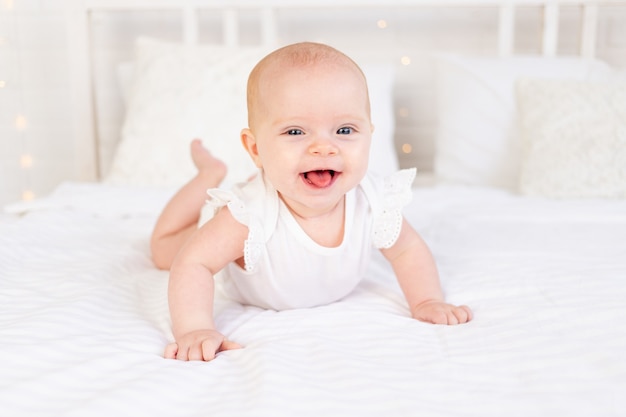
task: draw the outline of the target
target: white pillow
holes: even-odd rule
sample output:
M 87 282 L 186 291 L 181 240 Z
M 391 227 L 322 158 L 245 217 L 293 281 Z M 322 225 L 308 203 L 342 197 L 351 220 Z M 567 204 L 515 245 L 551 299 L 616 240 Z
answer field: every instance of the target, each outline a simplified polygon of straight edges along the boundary
M 239 138 L 240 130 L 247 125 L 245 95 L 247 76 L 255 64 L 266 54 L 268 50 L 257 48 L 236 48 L 221 46 L 191 46 L 141 38 L 137 40 L 133 77 L 127 96 L 126 113 L 120 139 L 110 171 L 105 179 L 107 182 L 140 185 L 181 185 L 194 176 L 195 170 L 189 154 L 189 142 L 198 136 L 210 151 L 227 163 L 229 170 L 226 182 L 244 181 L 256 168 L 243 149 Z
M 118 77 L 127 106 L 121 141 L 117 148 L 111 169 L 105 180 L 114 183 L 146 185 L 181 185 L 194 175 L 195 171 L 189 155 L 189 143 L 193 137 L 199 137 L 211 152 L 225 161 L 229 169 L 223 185 L 227 187 L 246 178 L 255 171 L 254 165 L 245 151 L 239 139 L 240 130 L 247 125 L 245 98 L 247 77 L 254 64 L 270 51 L 259 48 L 232 48 L 220 46 L 189 46 L 143 38 L 136 42 L 136 61 L 118 66 Z M 371 65 L 362 68 L 366 75 L 372 104 L 372 116 L 375 127 L 370 158 L 370 170 L 385 175 L 399 169 L 394 144 L 393 88 L 394 74 L 392 65 Z
M 520 77 L 553 78 L 585 80 L 601 80 L 610 77 L 611 69 L 606 63 L 596 60 L 586 60 L 576 57 L 560 57 L 556 58 L 529 56 L 515 56 L 503 58 L 487 57 L 467 57 L 451 55 L 440 55 L 437 61 L 437 82 L 438 124 L 434 168 L 438 181 L 450 183 L 500 187 L 515 191 L 519 187 L 520 145 L 517 126 L 515 96 L 515 81 Z
M 591 82 L 526 79 L 518 82 L 517 93 L 522 135 L 522 159 L 520 181 L 521 194 L 560 198 L 585 198 L 589 197 L 626 198 L 626 83 Z
M 391 64 L 365 64 L 360 66 L 367 79 L 370 101 L 372 122 L 374 126 L 369 161 L 369 171 L 385 177 L 399 170 L 399 165 L 394 141 L 395 127 L 395 118 L 394 114 L 393 93 L 395 74 L 395 67 Z

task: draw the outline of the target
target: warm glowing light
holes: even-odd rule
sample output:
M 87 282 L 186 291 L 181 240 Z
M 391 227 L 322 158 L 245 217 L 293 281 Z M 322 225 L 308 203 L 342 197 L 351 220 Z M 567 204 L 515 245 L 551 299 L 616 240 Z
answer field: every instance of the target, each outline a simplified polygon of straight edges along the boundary
M 403 56 L 401 59 L 401 63 L 406 66 L 410 64 L 411 62 L 411 61 L 410 57 L 407 56 Z
M 22 200 L 27 201 L 33 200 L 35 198 L 35 194 L 32 191 L 28 190 L 24 190 L 22 193 Z
M 387 28 L 388 25 L 386 20 L 382 19 L 381 19 L 377 21 L 377 24 L 378 28 L 383 29 Z
M 406 143 L 402 145 L 402 152 L 406 154 L 410 154 L 412 151 L 412 146 L 410 144 Z
M 405 107 L 402 107 L 398 109 L 398 115 L 403 118 L 407 118 L 409 115 L 409 109 Z
M 20 161 L 20 166 L 23 168 L 28 168 L 32 167 L 33 163 L 33 159 L 31 155 L 29 154 L 25 154 L 21 156 Z
M 18 115 L 15 120 L 15 128 L 20 131 L 23 130 L 25 130 L 27 126 L 27 121 L 26 117 L 22 115 Z
M 6 85 L 6 81 L 2 80 L 0 80 L 0 88 L 4 88 Z
M 14 0 L 4 0 L 4 5 L 7 10 L 9 10 L 13 9 L 14 4 Z

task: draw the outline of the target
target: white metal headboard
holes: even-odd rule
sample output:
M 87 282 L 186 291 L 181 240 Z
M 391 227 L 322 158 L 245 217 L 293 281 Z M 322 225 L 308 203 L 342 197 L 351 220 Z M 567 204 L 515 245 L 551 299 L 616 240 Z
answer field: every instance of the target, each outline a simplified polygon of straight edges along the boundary
M 602 5 L 624 3 L 624 0 L 411 0 L 270 0 L 261 2 L 253 0 L 67 0 L 67 34 L 71 74 L 75 152 L 75 178 L 82 180 L 97 180 L 100 176 L 94 105 L 94 88 L 92 71 L 91 38 L 92 13 L 106 11 L 180 10 L 182 32 L 181 41 L 192 44 L 198 42 L 198 11 L 207 9 L 221 10 L 223 22 L 223 40 L 228 45 L 238 45 L 240 32 L 238 14 L 240 10 L 256 9 L 260 11 L 261 39 L 262 44 L 277 44 L 276 10 L 297 8 L 334 10 L 357 8 L 370 8 L 419 7 L 423 8 L 456 7 L 493 7 L 498 9 L 498 32 L 496 49 L 499 55 L 504 56 L 514 53 L 516 9 L 520 6 L 539 6 L 543 8 L 541 47 L 542 54 L 549 56 L 556 55 L 559 30 L 559 7 L 576 5 L 582 7 L 579 50 L 581 56 L 590 58 L 595 55 L 598 9 Z

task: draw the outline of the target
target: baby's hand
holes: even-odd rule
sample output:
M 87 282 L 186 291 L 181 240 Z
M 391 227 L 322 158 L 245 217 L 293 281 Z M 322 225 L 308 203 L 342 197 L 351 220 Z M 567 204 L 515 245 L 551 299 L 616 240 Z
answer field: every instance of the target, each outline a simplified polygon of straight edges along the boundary
M 421 303 L 413 308 L 412 313 L 413 318 L 418 320 L 435 324 L 442 324 L 453 325 L 465 323 L 472 319 L 472 313 L 469 307 L 464 305 L 460 306 L 456 306 L 440 301 L 432 300 Z
M 204 330 L 198 330 L 187 333 L 166 347 L 164 354 L 165 359 L 176 359 L 185 361 L 190 360 L 196 360 L 209 361 L 215 358 L 216 354 L 222 351 L 242 348 L 239 344 L 228 340 L 220 333 L 215 330 L 206 329 Z

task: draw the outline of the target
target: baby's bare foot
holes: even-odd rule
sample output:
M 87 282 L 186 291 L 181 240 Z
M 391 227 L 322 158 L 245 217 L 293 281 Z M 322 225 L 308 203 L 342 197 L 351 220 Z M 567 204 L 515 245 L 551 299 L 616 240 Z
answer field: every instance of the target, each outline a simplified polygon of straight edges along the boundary
M 211 186 L 217 187 L 221 182 L 225 176 L 227 171 L 227 168 L 224 162 L 212 155 L 202 144 L 201 139 L 194 139 L 190 144 L 192 160 L 198 171 L 198 175 L 209 178 L 212 183 Z

